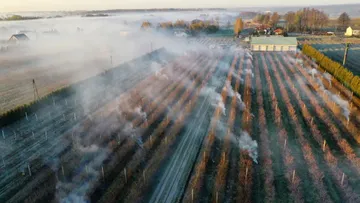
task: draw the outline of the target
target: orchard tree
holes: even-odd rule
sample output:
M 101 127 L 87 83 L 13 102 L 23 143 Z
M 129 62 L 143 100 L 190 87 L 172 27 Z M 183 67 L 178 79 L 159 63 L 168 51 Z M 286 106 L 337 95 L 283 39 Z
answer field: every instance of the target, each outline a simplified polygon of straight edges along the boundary
M 239 36 L 239 34 L 243 28 L 243 22 L 241 18 L 237 18 L 234 26 L 234 34 L 237 36 Z
M 350 24 L 351 19 L 350 19 L 349 15 L 345 12 L 343 12 L 338 18 L 338 28 L 342 30 L 345 30 Z
M 280 18 L 280 15 L 276 12 L 274 12 L 271 17 L 270 20 L 270 24 L 273 26 L 277 26 L 275 25 L 279 22 Z

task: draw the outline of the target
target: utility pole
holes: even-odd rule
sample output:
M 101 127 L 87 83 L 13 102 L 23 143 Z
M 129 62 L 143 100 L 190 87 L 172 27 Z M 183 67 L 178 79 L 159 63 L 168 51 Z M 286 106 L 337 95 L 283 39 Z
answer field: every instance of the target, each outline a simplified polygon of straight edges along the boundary
M 34 95 L 34 100 L 40 99 L 39 98 L 39 96 L 37 87 L 35 81 L 35 79 L 32 80 L 33 85 Z
M 344 56 L 343 60 L 343 64 L 341 65 L 345 66 L 347 58 L 348 51 L 350 44 L 351 43 L 346 43 L 345 48 Z

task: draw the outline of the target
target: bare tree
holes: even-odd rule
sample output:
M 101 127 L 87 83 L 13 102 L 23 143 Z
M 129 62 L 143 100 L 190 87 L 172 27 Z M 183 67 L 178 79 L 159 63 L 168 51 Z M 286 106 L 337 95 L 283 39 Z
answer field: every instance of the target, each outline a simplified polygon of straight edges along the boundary
M 271 14 L 267 14 L 264 16 L 263 23 L 264 24 L 269 24 L 271 16 L 269 15 Z
M 296 20 L 296 14 L 294 12 L 290 11 L 291 12 L 286 13 L 284 17 L 284 18 L 286 21 L 286 27 L 287 31 L 291 31 L 294 27 L 292 26 L 295 24 Z
M 349 15 L 345 12 L 344 12 L 339 16 L 338 21 L 338 29 L 343 30 L 345 30 L 350 24 L 351 19 L 350 19 Z
M 271 17 L 270 20 L 271 22 L 269 23 L 273 26 L 277 26 L 275 25 L 279 22 L 280 18 L 280 15 L 276 12 L 274 12 Z

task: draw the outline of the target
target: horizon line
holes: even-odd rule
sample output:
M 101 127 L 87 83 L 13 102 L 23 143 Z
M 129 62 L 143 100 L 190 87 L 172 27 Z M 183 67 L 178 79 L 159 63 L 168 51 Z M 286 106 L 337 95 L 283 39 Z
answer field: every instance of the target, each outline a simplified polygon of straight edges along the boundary
M 42 10 L 20 11 L 12 11 L 0 12 L 1 13 L 16 13 L 37 12 L 81 12 L 102 11 L 117 11 L 115 10 L 124 11 L 138 11 L 155 10 L 168 9 L 168 10 L 172 9 L 181 10 L 197 10 L 195 9 L 203 10 L 207 10 L 212 9 L 210 10 L 223 9 L 243 9 L 250 8 L 248 9 L 255 8 L 293 8 L 302 7 L 307 8 L 324 6 L 323 7 L 337 6 L 346 5 L 360 5 L 360 3 L 340 3 L 338 4 L 329 4 L 323 5 L 325 4 L 304 5 L 252 5 L 254 6 L 249 5 L 240 7 L 169 7 L 147 8 L 124 8 L 94 9 L 72 10 L 71 9 L 67 10 L 68 9 L 62 10 Z

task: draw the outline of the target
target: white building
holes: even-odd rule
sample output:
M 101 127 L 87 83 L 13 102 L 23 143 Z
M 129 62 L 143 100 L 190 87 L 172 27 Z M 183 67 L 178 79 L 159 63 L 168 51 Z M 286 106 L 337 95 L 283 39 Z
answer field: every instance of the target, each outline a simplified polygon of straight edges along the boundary
M 349 26 L 346 30 L 345 34 L 344 35 L 348 37 L 356 36 L 360 36 L 360 30 L 355 30 L 350 27 Z
M 296 51 L 297 49 L 297 41 L 296 37 L 285 37 L 275 36 L 271 36 L 269 37 L 252 37 L 251 42 L 251 50 L 254 51 Z

